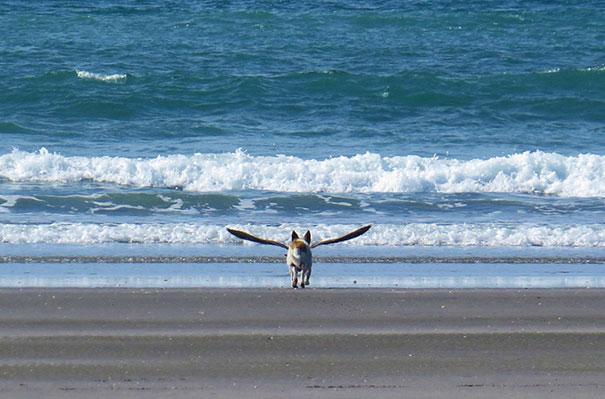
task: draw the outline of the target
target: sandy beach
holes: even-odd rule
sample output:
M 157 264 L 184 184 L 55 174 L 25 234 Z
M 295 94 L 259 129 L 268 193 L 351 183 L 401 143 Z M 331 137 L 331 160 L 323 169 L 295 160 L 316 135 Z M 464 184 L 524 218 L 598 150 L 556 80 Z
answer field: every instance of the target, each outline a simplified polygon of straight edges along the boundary
M 605 290 L 574 289 L 524 290 L 392 290 L 350 289 L 335 290 L 185 289 L 156 290 L 134 289 L 1 289 L 0 294 L 0 396 L 14 398 L 57 397 L 154 397 L 171 398 L 228 397 L 361 398 L 365 397 L 466 398 L 504 397 L 509 398 L 602 397 L 605 391 Z

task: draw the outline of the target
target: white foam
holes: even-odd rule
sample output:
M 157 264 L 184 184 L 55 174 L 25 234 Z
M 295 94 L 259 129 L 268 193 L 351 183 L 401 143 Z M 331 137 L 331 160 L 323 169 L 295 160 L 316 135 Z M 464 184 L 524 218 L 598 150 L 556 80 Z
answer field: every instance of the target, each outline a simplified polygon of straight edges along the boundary
M 600 65 L 602 66 L 589 67 L 584 69 L 584 71 L 593 72 L 605 72 L 605 65 Z
M 541 73 L 547 74 L 554 73 L 558 73 L 564 71 L 569 71 L 590 72 L 604 72 L 605 70 L 605 65 L 600 65 L 602 66 L 597 66 L 581 68 L 577 69 L 569 70 L 562 70 L 561 68 L 557 67 L 552 68 L 542 71 Z
M 104 74 L 94 73 L 86 71 L 80 70 L 76 70 L 76 74 L 78 78 L 82 79 L 86 79 L 102 81 L 107 82 L 116 82 L 127 78 L 127 74 Z
M 558 67 L 553 67 L 555 68 L 548 69 L 542 72 L 543 73 L 548 74 L 552 73 L 556 73 L 560 72 L 560 68 Z
M 0 156 L 0 177 L 13 181 L 47 183 L 67 183 L 89 181 L 139 187 L 179 187 L 187 191 L 208 192 L 235 190 L 256 190 L 284 192 L 308 192 L 357 193 L 389 192 L 393 193 L 434 192 L 447 193 L 480 192 L 533 193 L 571 197 L 605 197 L 605 156 L 593 154 L 582 154 L 575 156 L 565 156 L 555 153 L 527 152 L 486 159 L 461 160 L 406 156 L 384 157 L 378 154 L 368 153 L 348 157 L 344 156 L 320 160 L 306 160 L 291 156 L 252 156 L 240 151 L 218 154 L 170 155 L 147 159 L 103 156 L 99 157 L 63 156 L 43 149 L 37 152 L 27 152 L 16 150 Z
M 589 247 L 600 248 L 605 247 L 605 225 L 600 224 L 588 225 L 550 225 L 546 226 L 525 224 L 506 225 L 492 224 L 453 224 L 447 225 L 414 223 L 405 225 L 389 224 L 374 225 L 369 232 L 353 240 L 339 245 L 360 246 L 410 246 L 493 247 L 528 247 L 533 246 L 556 247 Z M 177 244 L 206 244 L 213 245 L 222 244 L 255 245 L 238 239 L 229 234 L 222 225 L 211 225 L 180 223 L 164 224 L 151 223 L 147 224 L 100 224 L 54 223 L 52 224 L 0 224 L 0 242 L 11 244 L 68 244 L 85 245 L 106 243 Z M 287 241 L 290 230 L 302 231 L 312 229 L 314 240 L 339 236 L 359 226 L 353 225 L 326 225 L 304 226 L 289 224 L 283 224 L 278 226 L 255 225 L 251 226 L 230 226 L 250 231 L 257 235 L 278 240 Z
M 0 200 L 4 201 L 0 205 L 0 213 L 9 213 L 8 209 L 16 206 L 18 200 L 25 199 L 32 201 L 41 201 L 37 198 L 32 196 L 12 195 L 0 195 Z

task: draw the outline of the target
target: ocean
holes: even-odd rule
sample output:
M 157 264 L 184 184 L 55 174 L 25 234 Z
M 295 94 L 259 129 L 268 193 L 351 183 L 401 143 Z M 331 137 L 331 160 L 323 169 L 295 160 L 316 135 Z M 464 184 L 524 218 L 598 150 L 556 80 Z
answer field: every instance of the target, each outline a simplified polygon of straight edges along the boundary
M 524 270 L 542 277 L 561 272 L 558 282 L 539 280 L 548 286 L 605 286 L 599 265 L 605 261 L 605 7 L 602 1 L 332 1 L 317 2 L 185 1 L 158 2 L 124 1 L 36 2 L 0 1 L 0 286 L 68 285 L 66 275 L 107 274 L 103 281 L 81 279 L 73 285 L 145 286 L 146 273 L 161 273 L 150 285 L 271 286 L 276 276 L 288 284 L 281 249 L 242 242 L 225 231 L 227 225 L 286 242 L 292 229 L 312 232 L 314 239 L 333 237 L 370 222 L 373 229 L 353 241 L 316 250 L 323 286 L 348 286 L 365 280 L 367 286 L 415 286 L 417 279 L 434 278 L 428 286 L 465 286 L 465 274 L 489 280 L 467 286 L 523 286 Z M 397 269 L 417 272 L 404 281 Z M 116 281 L 116 270 L 127 271 L 128 279 Z M 239 272 L 236 284 L 224 277 Z M 348 270 L 346 263 L 362 264 Z

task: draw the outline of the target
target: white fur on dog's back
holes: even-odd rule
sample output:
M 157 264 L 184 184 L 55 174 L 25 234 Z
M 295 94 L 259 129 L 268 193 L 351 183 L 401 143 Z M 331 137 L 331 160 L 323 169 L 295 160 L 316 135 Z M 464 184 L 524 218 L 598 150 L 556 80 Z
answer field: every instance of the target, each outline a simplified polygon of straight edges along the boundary
M 288 265 L 293 265 L 297 267 L 305 266 L 306 267 L 310 267 L 312 264 L 312 256 L 310 246 L 304 240 L 297 239 L 290 243 L 288 250 L 287 259 Z

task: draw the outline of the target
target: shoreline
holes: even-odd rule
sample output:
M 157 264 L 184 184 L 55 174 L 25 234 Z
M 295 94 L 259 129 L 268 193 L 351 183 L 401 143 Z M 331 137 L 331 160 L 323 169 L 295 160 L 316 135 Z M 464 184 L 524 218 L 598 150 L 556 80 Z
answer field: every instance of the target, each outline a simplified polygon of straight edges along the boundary
M 599 264 L 587 263 L 562 264 L 504 263 L 351 263 L 318 263 L 314 264 L 310 288 L 362 288 L 366 289 L 391 288 L 421 289 L 440 288 L 455 289 L 478 288 L 520 289 L 525 288 L 605 288 L 605 270 Z M 110 288 L 115 287 L 142 288 L 285 288 L 290 286 L 286 264 L 264 263 L 64 263 L 0 263 L 0 287 L 13 288 L 57 287 L 72 288 Z
M 461 398 L 472 397 L 597 397 L 605 388 L 605 289 L 490 289 L 458 290 L 434 289 L 414 290 L 392 289 L 127 289 L 128 288 L 0 289 L 0 392 L 16 397 L 102 397 L 118 394 L 122 397 L 232 397 L 239 394 L 248 397 L 338 398 L 377 395 L 381 397 Z
M 478 264 L 589 264 L 605 264 L 605 256 L 535 256 L 527 255 L 525 256 L 319 256 L 315 257 L 315 263 L 340 264 Z M 0 256 L 0 264 L 22 263 L 27 264 L 45 263 L 50 264 L 115 264 L 119 263 L 126 264 L 172 264 L 176 263 L 195 264 L 206 264 L 210 263 L 227 264 L 254 264 L 259 263 L 284 264 L 284 256 L 166 256 L 130 256 L 126 255 L 120 256 L 99 255 L 93 256 L 70 256 L 66 255 L 28 256 L 11 255 L 9 256 Z

